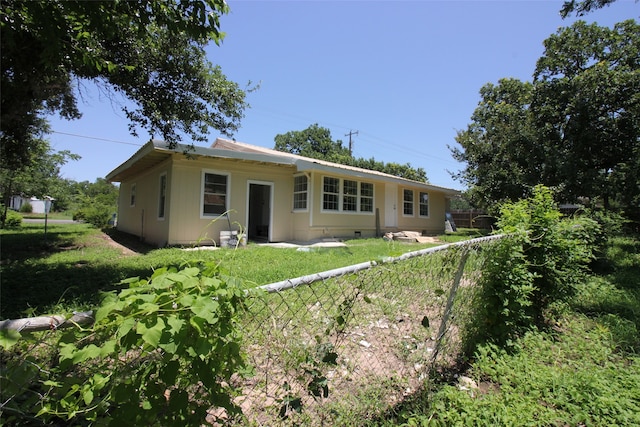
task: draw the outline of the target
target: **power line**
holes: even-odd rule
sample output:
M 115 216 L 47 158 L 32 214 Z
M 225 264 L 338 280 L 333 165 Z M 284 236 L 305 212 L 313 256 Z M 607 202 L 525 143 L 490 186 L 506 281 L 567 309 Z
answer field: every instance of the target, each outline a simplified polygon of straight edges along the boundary
M 364 140 L 369 139 L 374 141 L 373 145 L 368 145 L 368 150 L 375 150 L 375 147 L 381 144 L 386 146 L 396 151 L 403 151 L 415 157 L 419 157 L 429 161 L 436 160 L 440 162 L 445 162 L 454 165 L 458 165 L 457 161 L 436 156 L 412 147 L 403 146 L 397 142 L 392 142 L 388 140 L 363 132 Z M 320 121 L 282 111 L 276 110 L 272 108 L 266 108 L 260 105 L 252 105 L 252 111 L 259 113 L 266 113 L 274 117 L 287 117 L 289 121 L 303 121 L 309 123 L 318 123 L 319 125 L 332 128 L 349 129 L 349 133 L 344 135 L 349 137 L 352 132 L 349 127 L 324 121 Z M 350 141 L 350 153 L 353 145 Z M 358 135 L 358 131 L 352 133 Z
M 80 138 L 96 140 L 100 141 L 116 143 L 120 144 L 137 146 L 139 147 L 145 144 L 142 144 L 129 142 L 114 140 L 102 138 L 90 136 L 63 132 L 57 131 L 51 131 L 51 133 L 76 137 Z

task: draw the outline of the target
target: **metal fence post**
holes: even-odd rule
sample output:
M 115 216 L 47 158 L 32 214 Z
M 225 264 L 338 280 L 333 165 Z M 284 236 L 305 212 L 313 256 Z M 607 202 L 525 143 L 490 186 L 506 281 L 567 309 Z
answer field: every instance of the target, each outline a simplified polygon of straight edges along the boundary
M 461 257 L 455 277 L 448 297 L 447 304 L 444 311 L 436 339 L 436 345 L 432 354 L 430 365 L 432 366 L 436 359 L 441 347 L 442 340 L 447 330 L 453 307 L 453 303 L 464 272 L 464 268 L 470 253 L 470 248 L 464 248 L 464 252 Z

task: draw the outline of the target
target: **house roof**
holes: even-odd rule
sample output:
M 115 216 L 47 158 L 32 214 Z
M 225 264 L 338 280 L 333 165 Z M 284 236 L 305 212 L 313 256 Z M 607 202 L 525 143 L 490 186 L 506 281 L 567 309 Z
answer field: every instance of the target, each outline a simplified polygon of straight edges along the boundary
M 174 148 L 169 148 L 168 144 L 163 141 L 153 140 L 143 146 L 130 158 L 107 175 L 106 180 L 113 182 L 120 182 L 126 179 L 152 167 L 177 153 L 183 153 L 187 155 L 196 157 L 201 156 L 216 158 L 223 158 L 293 166 L 300 172 L 320 171 L 337 173 L 364 179 L 375 179 L 379 181 L 392 182 L 420 187 L 430 190 L 442 192 L 449 196 L 459 195 L 459 191 L 418 181 L 409 180 L 385 173 L 324 161 L 239 142 L 218 138 L 209 148 L 197 146 L 178 145 Z

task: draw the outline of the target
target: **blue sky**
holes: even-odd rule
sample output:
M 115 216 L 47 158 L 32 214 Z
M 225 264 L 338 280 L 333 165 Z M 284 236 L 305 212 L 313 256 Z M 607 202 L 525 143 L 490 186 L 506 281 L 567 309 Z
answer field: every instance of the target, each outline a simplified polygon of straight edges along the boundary
M 432 184 L 459 189 L 464 187 L 449 174 L 464 167 L 452 158 L 448 146 L 455 146 L 456 131 L 466 128 L 479 99 L 478 90 L 488 82 L 495 83 L 504 76 L 530 81 L 536 61 L 543 53 L 543 41 L 560 27 L 571 25 L 577 18 L 562 20 L 558 14 L 563 1 L 263 1 L 227 0 L 232 12 L 222 17 L 221 26 L 226 36 L 221 46 L 212 45 L 207 49 L 209 59 L 220 66 L 227 77 L 244 87 L 251 82 L 261 85 L 246 98 L 251 105 L 234 139 L 273 149 L 275 136 L 293 130 L 302 130 L 315 123 L 330 129 L 334 139 L 348 144 L 348 132 L 359 131 L 353 137 L 354 155 L 386 162 L 408 163 L 425 169 Z M 54 150 L 69 150 L 83 157 L 62 167 L 63 177 L 79 181 L 91 181 L 104 176 L 127 159 L 150 138 L 143 132 L 138 138 L 131 137 L 125 115 L 90 82 L 81 85 L 80 120 L 68 121 L 52 116 L 50 142 Z M 610 6 L 587 15 L 584 20 L 606 25 L 640 16 L 640 4 L 633 0 L 619 0 Z M 212 130 L 211 143 L 220 135 Z

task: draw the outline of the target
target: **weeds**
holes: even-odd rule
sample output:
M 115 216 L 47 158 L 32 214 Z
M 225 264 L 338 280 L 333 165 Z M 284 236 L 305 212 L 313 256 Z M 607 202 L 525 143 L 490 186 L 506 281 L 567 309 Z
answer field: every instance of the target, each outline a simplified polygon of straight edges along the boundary
M 507 351 L 490 344 L 480 345 L 470 368 L 463 374 L 475 380 L 478 388 L 464 389 L 458 379 L 439 385 L 434 392 L 415 396 L 413 401 L 397 408 L 395 412 L 370 424 L 389 426 L 486 426 L 501 425 L 524 426 L 563 426 L 640 425 L 640 275 L 640 239 L 631 237 L 618 237 L 611 240 L 605 255 L 606 274 L 593 276 L 576 285 L 575 294 L 550 330 L 528 332 Z

